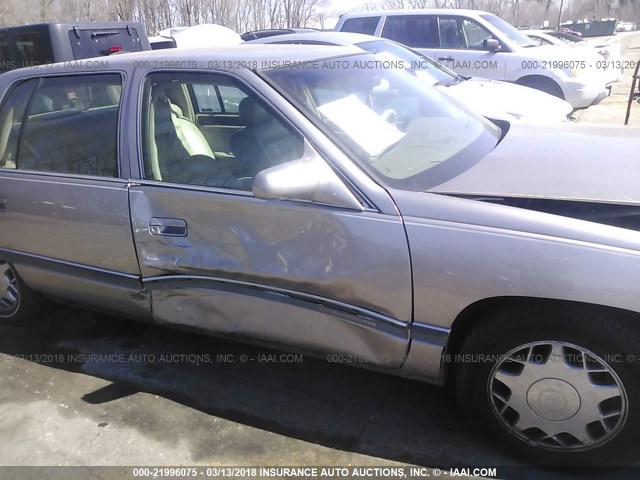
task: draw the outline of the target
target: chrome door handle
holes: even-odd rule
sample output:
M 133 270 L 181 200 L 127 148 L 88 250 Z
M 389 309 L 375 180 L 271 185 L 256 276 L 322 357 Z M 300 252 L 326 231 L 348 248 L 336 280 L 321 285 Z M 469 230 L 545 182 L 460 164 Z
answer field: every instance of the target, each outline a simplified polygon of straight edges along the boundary
M 150 219 L 149 224 L 149 231 L 152 235 L 184 237 L 187 236 L 187 225 L 185 220 L 172 218 L 161 218 L 155 217 Z
M 450 61 L 452 62 L 456 60 L 452 57 L 448 56 L 445 57 L 438 57 L 438 61 L 442 62 L 446 61 Z

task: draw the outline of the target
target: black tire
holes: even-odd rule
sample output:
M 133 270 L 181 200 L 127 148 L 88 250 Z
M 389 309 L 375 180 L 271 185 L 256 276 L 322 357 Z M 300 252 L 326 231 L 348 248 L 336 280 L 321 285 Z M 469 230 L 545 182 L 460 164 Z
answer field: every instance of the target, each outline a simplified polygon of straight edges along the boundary
M 9 324 L 16 325 L 29 323 L 36 320 L 42 303 L 41 296 L 26 285 L 17 273 L 11 264 L 0 259 L 0 302 L 0 324 Z M 5 286 L 8 292 L 10 287 L 10 298 L 5 297 Z M 15 298 L 15 302 L 9 300 Z
M 564 100 L 565 98 L 564 94 L 561 87 L 553 80 L 546 77 L 540 76 L 532 76 L 528 77 L 524 77 L 516 82 L 520 85 L 536 89 L 554 96 Z
M 455 373 L 455 386 L 459 401 L 471 420 L 493 439 L 497 438 L 531 463 L 543 466 L 625 466 L 637 459 L 640 442 L 640 339 L 635 329 L 629 328 L 630 321 L 611 316 L 601 310 L 556 305 L 504 310 L 480 321 L 461 346 Z M 540 373 L 537 367 L 552 368 L 554 358 L 563 368 L 573 364 L 577 370 L 566 370 L 571 388 L 566 387 L 563 376 L 547 376 L 547 369 L 543 379 L 524 372 Z M 587 441 L 576 443 L 577 438 L 561 430 L 572 425 L 586 434 Z M 517 360 L 503 363 L 504 355 L 527 344 L 531 345 L 513 356 Z M 598 395 L 604 390 L 621 394 L 601 404 Z M 604 412 L 614 413 L 609 421 L 592 422 L 594 411 L 598 417 Z M 543 426 L 541 430 L 523 427 L 540 420 Z M 588 353 L 577 356 L 567 354 L 575 351 L 573 345 Z M 554 346 L 563 353 L 560 357 L 549 354 Z M 493 375 L 512 383 L 513 391 Z M 590 372 L 603 367 L 610 369 L 604 373 Z M 558 418 L 550 418 L 557 407 L 560 411 Z M 580 378 L 589 378 L 588 383 L 580 384 Z M 598 356 L 593 364 L 591 354 Z M 592 385 L 601 382 L 603 388 Z M 611 426 L 610 434 L 604 426 Z M 581 363 L 583 357 L 590 362 Z M 572 378 L 579 379 L 572 385 Z

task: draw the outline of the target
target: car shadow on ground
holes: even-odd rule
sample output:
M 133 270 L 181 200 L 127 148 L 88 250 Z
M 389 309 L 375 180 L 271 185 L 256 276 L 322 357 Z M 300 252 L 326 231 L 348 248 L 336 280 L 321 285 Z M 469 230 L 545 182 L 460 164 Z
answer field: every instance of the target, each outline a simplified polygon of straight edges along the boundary
M 106 316 L 65 306 L 53 305 L 42 319 L 29 327 L 0 326 L 0 352 L 37 361 L 50 367 L 87 374 L 110 381 L 111 385 L 86 394 L 83 398 L 86 403 L 101 404 L 139 392 L 152 393 L 215 416 L 268 431 L 337 449 L 359 453 L 390 460 L 432 467 L 494 467 L 523 465 L 482 434 L 459 410 L 452 392 L 437 387 L 384 374 L 193 333 Z M 517 469 L 517 478 L 567 478 L 567 474 L 538 468 Z M 200 444 L 192 444 L 192 457 L 197 460 L 205 458 L 210 445 L 199 439 Z M 626 470 L 606 471 L 606 478 L 624 478 L 630 473 Z M 150 427 L 144 434 L 161 436 L 167 434 Z M 181 432 L 187 438 L 190 432 Z

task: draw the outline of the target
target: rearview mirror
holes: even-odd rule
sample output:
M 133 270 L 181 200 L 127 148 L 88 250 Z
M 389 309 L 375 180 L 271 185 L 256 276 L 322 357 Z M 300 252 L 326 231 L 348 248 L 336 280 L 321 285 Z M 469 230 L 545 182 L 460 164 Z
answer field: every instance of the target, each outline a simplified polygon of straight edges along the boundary
M 337 175 L 309 145 L 305 145 L 305 155 L 300 159 L 284 163 L 259 172 L 254 178 L 253 191 L 255 197 L 263 199 L 276 199 L 299 200 L 307 201 L 362 211 L 362 205 Z
M 501 45 L 499 41 L 497 39 L 491 38 L 484 41 L 484 45 L 485 50 L 493 52 L 497 51 L 501 49 Z

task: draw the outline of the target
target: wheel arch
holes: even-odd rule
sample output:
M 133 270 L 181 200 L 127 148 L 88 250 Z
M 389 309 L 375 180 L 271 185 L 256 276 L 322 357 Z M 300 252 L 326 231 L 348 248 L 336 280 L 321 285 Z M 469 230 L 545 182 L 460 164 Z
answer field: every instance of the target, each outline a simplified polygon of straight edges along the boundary
M 566 99 L 566 95 L 561 82 L 553 76 L 546 75 L 542 74 L 528 74 L 522 76 L 515 81 L 516 84 L 529 87 L 534 88 L 531 84 L 537 81 L 548 83 L 553 89 L 553 87 L 557 88 L 562 95 L 562 100 Z
M 640 331 L 640 313 L 616 307 L 570 300 L 532 297 L 507 296 L 503 297 L 490 297 L 475 302 L 467 306 L 458 314 L 451 327 L 449 337 L 443 353 L 453 358 L 459 352 L 464 341 L 474 329 L 480 320 L 491 315 L 497 315 L 505 311 L 537 308 L 554 309 L 565 308 L 569 305 L 573 308 L 592 311 L 595 309 L 616 318 L 627 325 Z M 443 362 L 444 384 L 450 385 L 455 375 L 455 361 Z

